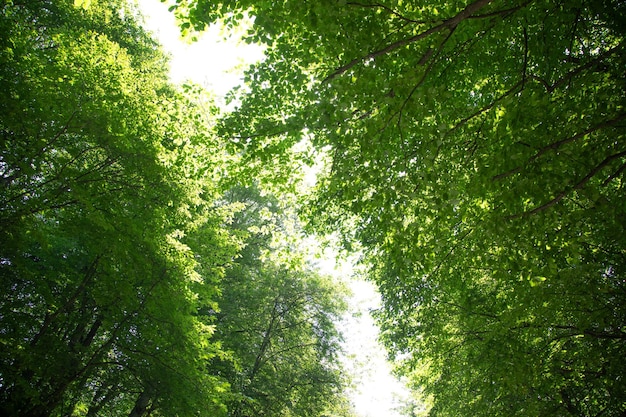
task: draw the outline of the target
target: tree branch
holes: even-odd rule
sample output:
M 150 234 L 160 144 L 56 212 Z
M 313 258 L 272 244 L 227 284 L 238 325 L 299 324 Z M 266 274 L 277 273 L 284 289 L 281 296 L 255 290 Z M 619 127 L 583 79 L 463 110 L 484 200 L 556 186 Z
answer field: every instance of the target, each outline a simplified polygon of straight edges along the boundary
M 362 62 L 371 60 L 414 42 L 418 41 L 438 32 L 445 30 L 453 30 L 464 20 L 468 18 L 483 7 L 492 2 L 492 0 L 478 0 L 468 6 L 456 15 L 440 24 L 411 37 L 402 39 L 392 43 L 381 49 L 370 53 L 362 57 L 356 58 L 337 69 L 323 80 L 323 84 L 344 73 Z
M 593 59 L 583 65 L 579 66 L 568 72 L 562 77 L 552 84 L 545 80 L 535 75 L 529 75 L 528 78 L 535 80 L 542 84 L 548 93 L 551 93 L 558 88 L 571 81 L 575 76 L 584 71 L 592 68 L 596 66 L 609 56 L 622 50 L 625 43 L 623 42 L 614 47 L 605 51 Z
M 387 11 L 391 14 L 397 17 L 402 20 L 412 23 L 419 24 L 425 24 L 429 22 L 423 21 L 419 21 L 405 17 L 396 11 L 387 6 L 383 5 L 379 3 L 367 4 L 356 2 L 347 2 L 346 5 L 357 6 L 367 8 L 380 8 Z
M 555 205 L 563 199 L 568 194 L 572 191 L 582 189 L 591 178 L 592 178 L 613 160 L 626 156 L 626 151 L 624 151 L 611 155 L 606 158 L 592 170 L 582 179 L 569 190 L 565 190 L 561 192 L 554 198 L 548 202 L 532 210 L 506 217 L 510 220 L 523 217 L 527 217 L 545 210 Z
M 625 119 L 626 117 L 626 113 L 622 113 L 615 118 L 601 123 L 575 135 L 565 138 L 542 147 L 537 152 L 537 153 L 528 159 L 527 164 L 536 160 L 549 151 L 554 151 L 566 144 L 574 141 L 601 129 L 612 126 Z M 517 173 L 521 172 L 523 166 L 519 166 L 510 170 L 492 177 L 493 181 L 499 180 Z
M 517 6 L 507 9 L 487 13 L 483 14 L 469 16 L 468 19 L 483 19 L 491 17 L 506 16 L 516 12 L 517 11 L 533 2 L 535 0 L 529 0 Z
M 626 168 L 626 163 L 625 163 L 615 172 L 606 179 L 602 184 L 602 186 L 606 186 L 607 185 L 614 179 L 622 173 Z
M 434 66 L 437 59 L 432 59 L 428 66 L 424 71 L 422 76 L 413 88 L 407 97 L 403 102 L 398 112 L 393 115 L 392 118 L 397 114 L 398 116 L 397 126 L 400 127 L 402 119 L 402 114 L 406 106 L 410 100 L 413 95 L 421 85 L 425 82 L 426 78 Z M 439 46 L 436 53 L 434 55 L 435 58 L 440 54 L 444 46 L 451 37 L 454 30 L 452 29 Z M 429 50 L 420 61 L 420 65 L 424 65 L 433 55 L 432 50 Z M 426 61 L 422 62 L 427 55 Z
M 489 104 L 483 107 L 477 111 L 470 115 L 460 120 L 456 125 L 446 132 L 446 136 L 453 132 L 472 119 L 495 107 L 498 103 L 511 94 L 517 91 L 523 84 L 523 80 L 520 80 L 515 84 L 508 90 Z

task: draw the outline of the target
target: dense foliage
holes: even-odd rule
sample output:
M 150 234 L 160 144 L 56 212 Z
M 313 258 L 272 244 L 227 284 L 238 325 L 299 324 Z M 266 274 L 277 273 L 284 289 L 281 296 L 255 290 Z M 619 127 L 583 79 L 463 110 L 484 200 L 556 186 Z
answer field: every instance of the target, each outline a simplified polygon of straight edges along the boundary
M 282 398 L 280 409 L 265 407 L 265 416 L 318 415 L 343 402 L 336 356 L 338 336 L 330 319 L 343 311 L 333 284 L 293 262 L 274 265 L 271 259 L 243 271 L 247 254 L 259 250 L 251 232 L 232 223 L 246 205 L 225 192 L 237 179 L 224 180 L 226 171 L 236 172 L 237 156 L 226 152 L 222 141 L 212 131 L 216 110 L 203 92 L 193 86 L 176 87 L 168 83 L 166 57 L 135 20 L 136 11 L 123 1 L 65 1 L 17 0 L 0 5 L 0 412 L 4 416 L 199 416 L 242 415 L 237 406 L 245 397 Z M 255 332 L 270 309 L 281 310 L 275 326 L 263 333 L 272 343 L 253 355 L 258 346 Z M 223 371 L 233 369 L 248 380 L 245 390 L 234 384 L 240 380 Z M 251 330 L 250 339 L 242 339 L 235 326 Z M 290 378 L 320 376 L 300 385 Z M 247 211 L 250 225 L 261 222 Z
M 272 236 L 290 231 L 288 219 L 281 216 L 280 203 L 274 198 L 261 195 L 257 189 L 237 187 L 229 190 L 225 196 L 230 203 L 245 204 L 234 217 L 230 227 L 245 234 L 245 246 L 232 268 L 228 270 L 218 302 L 221 310 L 217 314 L 216 335 L 227 351 L 232 352 L 235 360 L 223 363 L 222 373 L 227 376 L 236 395 L 231 405 L 233 416 L 293 416 L 307 417 L 330 415 L 338 417 L 350 415 L 341 391 L 346 378 L 337 367 L 340 337 L 334 327 L 347 307 L 344 303 L 345 290 L 330 279 L 307 269 L 295 271 L 279 263 L 266 263 L 262 259 L 274 243 Z
M 356 241 L 364 248 L 364 260 L 385 301 L 378 315 L 385 341 L 400 373 L 409 377 L 431 406 L 431 416 L 622 416 L 626 411 L 626 248 L 624 174 L 626 166 L 626 3 L 618 0 L 471 0 L 421 2 L 401 0 L 361 1 L 180 1 L 174 6 L 184 29 L 201 29 L 218 19 L 235 26 L 245 11 L 256 18 L 247 40 L 267 44 L 267 59 L 248 72 L 248 88 L 237 111 L 220 121 L 220 132 L 231 137 L 232 147 L 254 164 L 272 162 L 306 139 L 327 156 L 327 168 L 303 213 L 318 230 L 340 232 L 348 248 Z

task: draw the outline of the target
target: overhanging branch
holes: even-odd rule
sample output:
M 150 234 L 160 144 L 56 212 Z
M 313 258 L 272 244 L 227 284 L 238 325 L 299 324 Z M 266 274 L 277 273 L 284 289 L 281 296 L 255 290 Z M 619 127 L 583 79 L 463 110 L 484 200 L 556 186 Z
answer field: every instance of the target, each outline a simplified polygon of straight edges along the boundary
M 440 24 L 411 37 L 405 38 L 392 43 L 381 49 L 370 53 L 362 57 L 356 58 L 337 69 L 322 81 L 325 83 L 344 73 L 360 63 L 371 60 L 414 42 L 418 41 L 438 32 L 445 30 L 453 30 L 464 20 L 470 17 L 476 12 L 485 6 L 492 2 L 492 0 L 478 0 L 468 6 L 452 18 L 446 20 Z
M 569 190 L 563 190 L 558 195 L 548 202 L 532 210 L 506 217 L 510 220 L 529 216 L 545 210 L 555 205 L 559 202 L 572 191 L 578 190 L 583 188 L 589 180 L 599 173 L 601 170 L 614 160 L 621 158 L 626 156 L 626 150 L 607 157 Z

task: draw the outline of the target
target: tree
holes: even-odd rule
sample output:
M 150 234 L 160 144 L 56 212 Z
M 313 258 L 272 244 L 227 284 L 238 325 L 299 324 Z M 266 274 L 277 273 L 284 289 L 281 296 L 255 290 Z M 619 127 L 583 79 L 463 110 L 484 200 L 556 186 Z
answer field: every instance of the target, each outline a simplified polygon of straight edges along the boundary
M 346 290 L 328 277 L 322 276 L 294 260 L 299 258 L 291 254 L 289 263 L 281 263 L 274 255 L 266 259 L 268 250 L 275 254 L 281 250 L 272 247 L 278 235 L 285 229 L 287 221 L 278 201 L 274 196 L 261 194 L 258 188 L 237 187 L 228 191 L 225 196 L 226 203 L 240 205 L 240 210 L 234 216 L 230 225 L 234 234 L 243 238 L 243 247 L 237 260 L 226 273 L 218 300 L 219 310 L 208 312 L 215 315 L 215 337 L 231 356 L 231 360 L 216 358 L 214 368 L 230 382 L 234 395 L 229 405 L 229 415 L 235 417 L 252 416 L 305 416 L 320 417 L 332 411 L 334 415 L 351 416 L 349 408 L 341 409 L 348 403 L 343 390 L 347 380 L 338 361 L 341 337 L 334 325 L 346 309 L 345 299 Z M 278 244 L 285 245 L 285 239 Z
M 626 23 L 623 1 L 476 0 L 435 2 L 369 1 L 270 2 L 272 1 L 178 1 L 174 6 L 184 28 L 200 29 L 217 19 L 234 26 L 245 11 L 256 18 L 247 40 L 267 44 L 267 58 L 247 73 L 248 88 L 237 110 L 220 121 L 220 134 L 231 137 L 232 148 L 251 161 L 266 162 L 285 154 L 306 136 L 327 156 L 327 169 L 304 213 L 317 230 L 340 231 L 347 243 L 358 241 L 365 249 L 365 259 L 384 299 L 378 315 L 391 356 L 401 357 L 399 372 L 410 376 L 432 399 L 431 415 L 525 415 L 618 416 L 626 411 L 623 358 L 626 351 L 623 312 L 626 308 L 623 174 L 626 167 L 624 41 Z
M 227 381 L 206 371 L 207 363 L 222 351 L 211 339 L 212 323 L 196 313 L 213 302 L 224 266 L 235 256 L 235 244 L 223 228 L 227 210 L 213 205 L 221 190 L 216 180 L 222 154 L 220 144 L 207 130 L 206 114 L 200 109 L 200 99 L 190 86 L 182 91 L 167 83 L 166 59 L 156 44 L 137 24 L 132 8 L 121 2 L 24 1 L 9 2 L 1 7 L 0 88 L 0 242 L 0 411 L 6 416 L 115 415 L 218 415 L 223 412 Z

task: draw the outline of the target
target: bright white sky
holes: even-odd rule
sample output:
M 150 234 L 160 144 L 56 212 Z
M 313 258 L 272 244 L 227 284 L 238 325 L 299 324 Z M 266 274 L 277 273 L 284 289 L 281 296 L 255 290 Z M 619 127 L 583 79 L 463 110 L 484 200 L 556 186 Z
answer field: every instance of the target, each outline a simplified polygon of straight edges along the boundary
M 156 35 L 164 49 L 172 55 L 170 77 L 174 82 L 179 83 L 190 80 L 214 92 L 218 97 L 222 97 L 233 87 L 240 84 L 243 70 L 250 64 L 259 61 L 263 56 L 263 49 L 256 45 L 248 45 L 239 41 L 235 36 L 225 41 L 219 27 L 211 27 L 204 33 L 200 34 L 196 42 L 185 41 L 181 39 L 179 30 L 175 23 L 174 15 L 167 10 L 169 6 L 157 0 L 137 0 L 146 20 L 145 26 Z
M 145 19 L 145 26 L 154 33 L 167 52 L 172 55 L 170 76 L 173 82 L 179 83 L 190 80 L 214 92 L 219 100 L 233 87 L 240 84 L 243 70 L 250 64 L 258 61 L 264 56 L 261 47 L 238 42 L 235 36 L 225 42 L 219 28 L 213 27 L 199 37 L 197 42 L 191 43 L 181 40 L 173 15 L 167 11 L 167 6 L 157 0 L 137 0 Z M 359 417 L 400 417 L 399 413 L 395 410 L 408 395 L 407 390 L 390 373 L 383 349 L 376 341 L 378 330 L 369 314 L 369 310 L 378 306 L 379 298 L 372 284 L 358 280 L 350 280 L 354 295 L 350 303 L 351 310 L 341 325 L 346 341 L 347 367 L 356 374 L 355 387 L 351 397 Z M 337 267 L 329 255 L 329 259 L 319 264 L 323 272 L 345 277 L 351 274 L 352 268 L 348 263 Z

